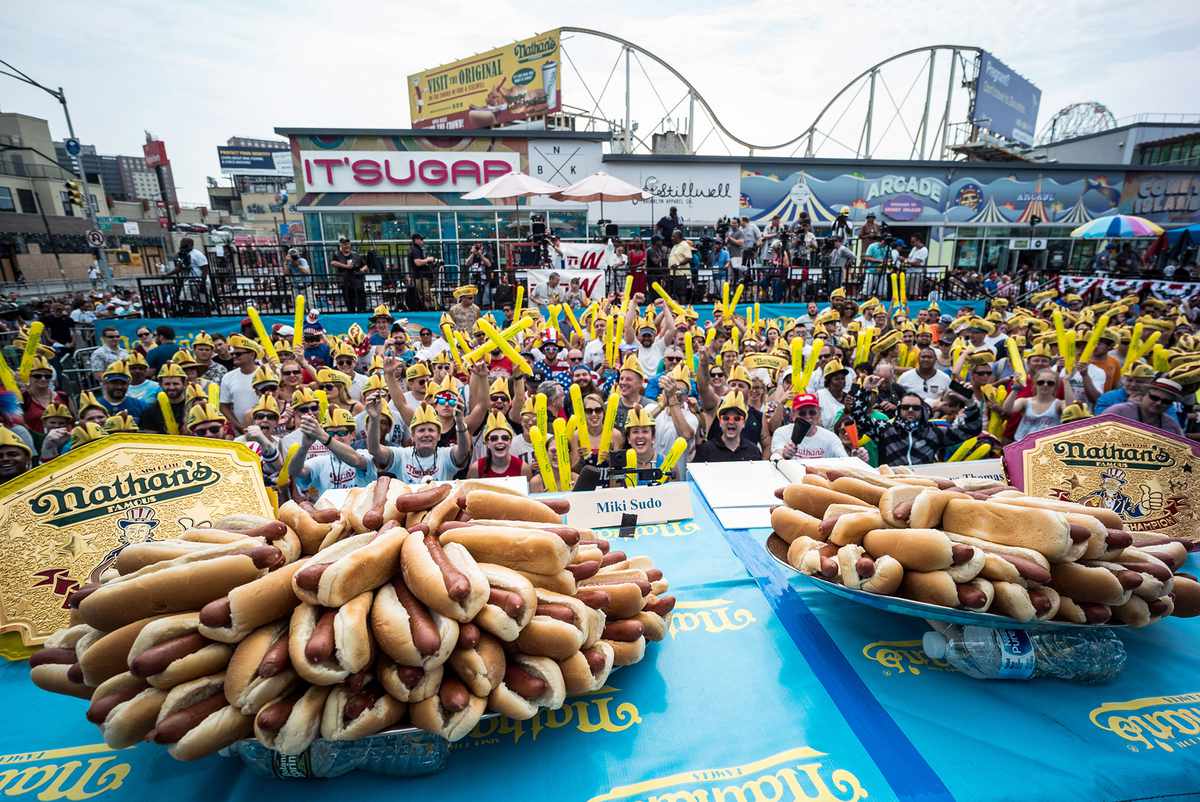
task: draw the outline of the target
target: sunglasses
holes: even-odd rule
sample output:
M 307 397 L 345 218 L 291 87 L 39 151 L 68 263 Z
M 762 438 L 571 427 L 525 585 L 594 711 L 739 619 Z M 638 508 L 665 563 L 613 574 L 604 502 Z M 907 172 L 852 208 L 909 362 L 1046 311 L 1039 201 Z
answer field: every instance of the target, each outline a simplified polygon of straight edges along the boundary
M 978 369 L 974 371 L 974 375 L 992 375 L 993 371 L 990 369 Z
M 505 402 L 509 400 L 507 396 L 499 394 L 490 396 L 490 401 L 493 403 L 501 403 Z
M 923 408 L 921 405 L 905 404 L 901 404 L 898 408 L 903 411 L 919 411 Z
M 349 434 L 350 430 L 348 428 L 341 427 L 337 428 L 332 428 L 326 429 L 327 433 L 332 436 L 339 437 L 343 437 Z
M 1035 386 L 1054 386 L 1058 383 L 1054 380 L 1040 380 L 1035 382 Z
M 273 413 L 265 412 L 261 412 L 259 413 L 255 413 L 253 417 L 254 420 L 265 420 L 270 419 L 277 420 L 279 416 Z
M 1148 398 L 1155 403 L 1163 405 L 1168 405 L 1173 403 L 1174 399 L 1150 393 L 1152 394 L 1148 394 Z
M 569 356 L 567 361 L 574 362 L 582 362 L 583 358 L 582 356 Z
M 597 407 L 584 407 L 585 414 L 590 415 L 597 415 L 602 414 L 605 408 L 597 406 Z
M 720 415 L 720 420 L 723 422 L 731 422 L 743 420 L 744 416 L 740 414 L 734 413 L 725 413 Z
M 450 406 L 452 407 L 457 406 L 458 400 L 456 397 L 450 396 L 440 396 L 435 399 L 436 406 Z
M 48 373 L 31 373 L 30 376 L 32 379 L 45 380 L 49 381 L 52 377 L 52 374 Z
M 319 405 L 305 405 L 296 407 L 296 411 L 301 414 L 313 414 L 319 412 Z
M 512 439 L 509 435 L 492 435 L 487 438 L 487 442 L 491 443 L 508 442 Z
M 325 384 L 321 384 L 320 387 L 323 390 L 327 392 L 341 386 L 335 383 L 327 383 Z
M 105 339 L 119 339 L 119 334 L 105 334 L 101 336 Z
M 222 435 L 224 429 L 223 425 L 215 424 L 211 426 L 193 428 L 193 435 L 211 437 Z
M 151 333 L 147 331 L 141 331 L 137 332 L 137 337 L 146 337 L 151 336 Z
M 278 388 L 278 384 L 266 384 L 257 386 L 255 389 L 261 394 L 275 392 Z
M 411 380 L 412 383 L 418 386 L 423 386 L 427 384 L 428 380 L 427 378 L 416 378 Z
M 721 371 L 710 371 L 710 378 L 723 378 L 725 374 Z
M 286 370 L 281 372 L 283 376 L 297 376 L 302 375 L 302 370 Z

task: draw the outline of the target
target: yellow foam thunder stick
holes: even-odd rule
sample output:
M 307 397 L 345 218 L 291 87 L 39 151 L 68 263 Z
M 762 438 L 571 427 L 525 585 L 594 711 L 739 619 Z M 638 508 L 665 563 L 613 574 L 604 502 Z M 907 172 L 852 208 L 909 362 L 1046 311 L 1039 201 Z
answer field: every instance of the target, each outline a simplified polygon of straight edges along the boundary
M 544 432 L 549 432 L 548 424 L 547 399 L 545 393 L 536 393 L 534 405 L 536 417 L 536 425 Z
M 948 459 L 947 462 L 954 462 L 963 461 L 966 456 L 975 448 L 978 442 L 978 437 L 970 437 L 958 446 Z
M 253 327 L 260 342 L 269 361 L 279 363 L 279 357 L 256 309 L 252 306 L 247 308 L 247 315 L 250 319 Z
M 652 282 L 651 287 L 664 301 L 673 314 L 681 317 L 684 313 L 684 308 L 667 293 L 658 282 Z
M 907 305 L 906 280 L 906 275 L 903 271 L 898 274 L 899 278 L 899 289 L 900 305 L 906 307 Z
M 301 294 L 296 296 L 295 301 L 295 305 L 292 341 L 292 346 L 295 351 L 299 352 L 302 346 L 302 330 L 305 313 L 305 296 Z
M 19 364 L 19 374 L 23 382 L 28 382 L 38 347 L 41 342 L 41 337 L 44 330 L 44 323 L 40 321 L 33 321 L 28 330 L 26 343 Z
M 473 349 L 462 355 L 464 362 L 476 362 L 486 354 L 500 347 L 493 338 L 489 338 L 489 341 Z M 509 340 L 517 334 L 534 325 L 533 318 L 524 317 L 497 334 L 500 339 Z M 487 322 L 490 327 L 491 323 L 481 318 L 481 329 L 483 322 Z M 491 331 L 495 331 L 494 326 Z
M 443 336 L 449 347 L 453 359 L 460 371 L 465 369 L 458 347 L 458 342 L 454 334 L 449 321 L 441 324 L 441 329 Z
M 580 325 L 569 304 L 563 304 L 562 309 L 575 333 L 582 339 L 584 339 L 584 334 Z
M 1110 314 L 1105 312 L 1097 321 L 1086 343 L 1079 360 L 1082 364 L 1086 365 L 1090 363 L 1092 359 L 1093 353 L 1101 337 L 1105 332 L 1110 318 Z
M 797 394 L 802 393 L 805 385 L 803 381 L 803 349 L 804 343 L 800 337 L 796 337 L 790 342 L 791 365 L 791 376 L 792 390 L 793 394 Z
M 607 399 L 603 421 L 599 439 L 597 458 L 597 463 L 603 463 L 608 457 L 612 433 L 617 413 L 617 409 L 620 398 L 619 393 L 612 392 Z
M 990 443 L 985 442 L 978 445 L 970 454 L 966 456 L 965 461 L 969 461 L 981 459 L 986 457 L 990 454 L 992 447 Z
M 736 310 L 742 296 L 745 287 L 745 283 L 739 283 L 735 290 L 729 307 L 726 311 L 727 316 L 731 317 L 736 315 Z
M 685 363 L 690 371 L 695 369 L 694 358 L 693 332 L 689 329 L 685 334 L 684 342 L 685 358 Z
M 209 385 L 207 390 L 208 400 L 208 404 L 219 409 L 220 405 L 220 386 L 216 382 Z M 317 391 L 318 394 L 323 394 L 323 391 Z
M 824 340 L 819 338 L 812 341 L 810 349 L 810 353 L 805 365 L 801 381 L 801 389 L 797 392 L 805 392 L 808 386 L 818 361 L 821 352 L 824 346 Z
M 637 469 L 637 456 L 636 451 L 632 448 L 626 449 L 626 458 L 625 463 L 627 471 L 625 478 L 625 487 L 636 487 L 638 479 L 636 471 Z
M 157 393 L 157 403 L 163 418 L 164 425 L 169 435 L 179 435 L 179 427 L 171 408 L 169 400 L 165 392 L 161 391 Z
M 556 447 L 560 487 L 565 490 L 570 490 L 572 486 L 570 455 L 566 421 L 561 418 L 556 418 L 553 422 L 553 430 Z
M 620 325 L 623 326 L 627 314 L 633 283 L 633 275 L 627 275 L 625 279 L 620 310 Z
M 512 345 L 486 318 L 481 318 L 476 322 L 489 338 L 490 342 L 500 349 L 503 354 L 508 357 L 513 364 L 525 374 L 532 375 L 532 369 L 529 364 Z M 526 317 L 525 321 L 532 325 L 532 320 Z M 515 329 L 515 325 L 509 329 Z
M 524 297 L 524 284 L 517 284 L 513 316 L 514 321 L 521 319 L 521 314 Z
M 322 427 L 330 425 L 328 396 L 325 390 L 319 389 L 313 392 L 318 401 L 318 421 Z
M 687 449 L 687 441 L 681 437 L 677 437 L 666 454 L 660 466 L 662 476 L 658 481 L 659 485 L 670 481 L 671 475 L 675 466 Z
M 1027 384 L 1028 378 L 1024 361 L 1018 345 L 1014 339 L 1010 337 L 1005 339 L 1011 368 L 1019 384 L 1023 386 Z
M 291 461 L 300 447 L 300 442 L 292 444 L 289 448 L 283 462 L 283 466 L 276 479 L 276 486 L 281 487 L 287 486 L 290 481 L 290 477 L 289 468 Z
M 550 463 L 546 443 L 545 435 L 542 430 L 535 426 L 530 429 L 530 436 L 537 465 L 544 485 L 547 492 L 557 492 L 557 486 Z
M 578 384 L 572 383 L 570 389 L 570 396 L 572 407 L 575 413 L 572 419 L 577 421 L 576 427 L 580 449 L 586 454 L 590 454 L 591 450 L 590 436 L 587 427 L 586 415 L 581 390 Z

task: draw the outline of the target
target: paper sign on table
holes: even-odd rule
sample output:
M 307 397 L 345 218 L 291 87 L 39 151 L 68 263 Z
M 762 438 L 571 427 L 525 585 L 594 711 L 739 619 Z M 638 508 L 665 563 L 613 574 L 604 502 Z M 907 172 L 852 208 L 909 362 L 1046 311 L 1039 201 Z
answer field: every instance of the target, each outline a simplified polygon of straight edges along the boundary
M 772 463 L 764 461 L 716 463 L 689 463 L 688 468 L 690 476 L 700 489 L 709 505 L 715 509 L 722 507 L 740 507 L 773 506 L 780 503 L 774 494 L 775 490 L 787 484 L 787 480 L 776 470 Z
M 567 514 L 567 525 L 579 528 L 597 528 L 621 526 L 625 523 L 625 516 L 636 516 L 636 524 L 649 524 L 688 519 L 692 517 L 691 494 L 686 483 L 674 482 L 666 485 L 631 488 L 616 488 L 574 493 L 564 496 L 570 500 L 571 506 Z

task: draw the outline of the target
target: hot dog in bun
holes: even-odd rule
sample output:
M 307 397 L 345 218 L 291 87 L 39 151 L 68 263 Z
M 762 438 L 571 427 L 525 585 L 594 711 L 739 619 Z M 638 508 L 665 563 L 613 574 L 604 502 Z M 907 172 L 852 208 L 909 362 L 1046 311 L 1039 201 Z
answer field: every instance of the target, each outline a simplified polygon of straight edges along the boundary
M 487 701 L 484 697 L 474 696 L 458 677 L 446 673 L 437 693 L 411 706 L 410 717 L 415 726 L 438 735 L 452 742 L 459 740 L 464 737 L 474 728 L 485 711 Z
M 382 651 L 399 664 L 429 670 L 442 665 L 448 659 L 458 640 L 460 627 L 458 622 L 431 609 L 417 598 L 408 587 L 401 576 L 397 576 L 377 591 L 371 611 L 371 629 Z
M 399 559 L 401 547 L 408 535 L 407 531 L 397 526 L 385 531 L 355 535 L 339 541 L 310 558 L 303 567 L 293 575 L 292 584 L 295 595 L 308 604 L 337 607 L 367 591 L 374 590 L 394 574 Z
M 352 740 L 371 735 L 393 726 L 404 717 L 408 705 L 391 697 L 377 680 L 371 678 L 360 688 L 352 688 L 346 685 L 337 685 L 329 694 L 325 703 L 321 720 L 321 737 L 330 740 Z
M 371 662 L 373 645 L 367 618 L 375 594 L 365 591 L 336 609 L 303 604 L 294 609 L 290 622 L 289 656 L 293 669 L 305 680 L 315 685 L 334 685 L 365 668 Z
M 223 691 L 224 673 L 200 678 L 176 686 L 168 692 L 159 712 L 154 729 L 148 737 L 153 742 L 167 746 L 168 752 L 177 759 L 187 761 L 203 757 L 250 735 L 253 730 L 253 720 L 227 704 Z
M 239 711 L 253 716 L 270 700 L 283 696 L 299 681 L 292 667 L 289 649 L 289 627 L 287 619 L 264 626 L 252 633 L 237 645 L 226 670 L 224 690 L 227 701 Z
M 517 720 L 526 720 L 535 716 L 539 708 L 559 709 L 565 700 L 566 689 L 562 672 L 557 663 L 550 658 L 518 654 L 511 655 L 501 682 L 492 690 L 488 700 L 488 708 Z
M 401 568 L 405 582 L 414 595 L 431 608 L 462 623 L 471 621 L 489 600 L 488 581 L 469 550 L 457 542 L 440 543 L 436 536 L 415 530 L 404 540 L 401 561 Z
M 558 663 L 563 677 L 567 693 L 573 695 L 591 692 L 604 686 L 613 668 L 615 656 L 612 646 L 604 641 L 600 641 L 593 646 L 585 648 Z
M 86 715 L 89 720 L 100 728 L 103 739 L 110 748 L 119 749 L 133 746 L 140 742 L 153 730 L 167 692 L 150 686 L 144 680 L 126 672 L 108 679 L 95 689 Z
M 330 691 L 329 687 L 299 685 L 265 704 L 255 716 L 253 728 L 255 736 L 259 742 L 268 748 L 285 755 L 298 755 L 305 751 L 320 732 L 322 716 Z
M 224 671 L 233 652 L 232 646 L 210 640 L 199 633 L 199 614 L 194 612 L 172 615 L 152 621 L 143 628 L 131 646 L 128 656 L 129 671 L 155 687 L 166 690 L 184 682 Z

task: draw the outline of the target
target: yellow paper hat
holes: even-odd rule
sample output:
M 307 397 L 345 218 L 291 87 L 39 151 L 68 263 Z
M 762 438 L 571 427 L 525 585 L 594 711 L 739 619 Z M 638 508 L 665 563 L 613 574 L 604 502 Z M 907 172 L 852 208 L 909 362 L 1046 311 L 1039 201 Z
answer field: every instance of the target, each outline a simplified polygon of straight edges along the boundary
M 0 447 L 16 447 L 26 452 L 31 459 L 33 455 L 33 452 L 30 446 L 10 429 L 8 427 L 0 425 Z
M 78 425 L 72 430 L 71 437 L 72 446 L 80 446 L 102 438 L 109 435 L 102 426 L 93 422 L 89 422 Z
M 194 429 L 196 427 L 211 422 L 219 422 L 223 424 L 227 421 L 218 406 L 211 405 L 206 402 L 197 404 L 190 409 L 187 415 L 186 426 L 188 430 Z
M 627 414 L 624 428 L 627 430 L 633 427 L 654 427 L 655 423 L 648 410 L 639 405 L 630 409 Z
M 385 370 L 383 359 L 379 353 L 375 353 L 370 358 L 367 369 L 369 374 L 376 374 Z
M 125 359 L 127 367 L 130 367 L 135 365 L 148 367 L 148 364 L 144 355 L 137 351 L 130 351 Z
M 639 360 L 636 356 L 631 354 L 632 355 L 627 356 L 620 368 L 621 371 L 630 371 L 635 373 L 641 377 L 644 381 L 646 377 Z
M 257 368 L 252 377 L 252 386 L 271 383 L 276 384 L 280 384 L 280 376 L 272 367 L 264 365 Z
M 825 324 L 837 321 L 841 319 L 841 316 L 839 312 L 831 307 L 820 313 L 815 320 L 815 322 Z
M 881 354 L 901 343 L 902 337 L 901 332 L 893 330 L 881 336 L 871 343 L 871 351 L 875 354 Z
M 520 412 L 521 416 L 527 414 L 532 415 L 536 414 L 535 401 L 535 396 L 527 395 Z
M 720 349 L 720 354 L 731 353 L 736 354 L 738 353 L 738 349 L 733 343 L 731 339 L 727 339 L 722 345 Z
M 409 422 L 410 430 L 415 429 L 418 425 L 429 424 L 437 426 L 440 432 L 441 424 L 434 407 L 428 404 L 421 404 L 415 412 Z
M 489 396 L 496 395 L 503 395 L 511 400 L 511 394 L 509 389 L 507 380 L 501 377 L 491 383 L 489 390 Z
M 1029 297 L 1029 301 L 1036 306 L 1045 301 L 1052 299 L 1058 295 L 1058 289 L 1047 289 L 1033 294 Z
M 39 343 L 36 348 L 35 354 L 51 360 L 56 355 L 53 348 L 44 344 Z M 13 343 L 14 348 L 19 351 L 23 351 L 28 342 L 28 338 L 25 336 L 14 338 Z
M 718 415 L 729 409 L 736 409 L 741 411 L 743 415 L 748 414 L 748 409 L 743 394 L 739 391 L 731 391 L 724 396 L 719 404 Z
M 195 401 L 200 401 L 207 402 L 207 395 L 205 389 L 199 384 L 188 384 L 185 389 L 185 403 L 189 405 Z
M 273 343 L 276 352 L 280 357 L 287 356 L 291 356 L 295 354 L 295 348 L 290 340 L 280 339 L 276 339 Z
M 686 384 L 690 384 L 691 380 L 691 368 L 682 361 L 666 375 L 672 380 Z
M 745 383 L 748 387 L 751 383 L 750 376 L 746 370 L 742 365 L 738 364 L 733 367 L 727 374 L 727 383 L 731 383 L 735 381 Z
M 109 364 L 102 374 L 102 379 L 107 380 L 111 378 L 122 378 L 126 381 L 130 380 L 130 373 L 124 360 L 118 360 Z
M 211 347 L 215 345 L 211 336 L 206 331 L 202 330 L 192 338 L 192 347 L 194 348 L 200 345 L 206 345 Z
M 50 418 L 64 418 L 69 420 L 73 420 L 74 416 L 67 405 L 58 403 L 51 403 L 45 409 L 42 416 L 43 420 Z
M 453 291 L 453 296 L 457 299 L 466 296 L 472 296 L 476 295 L 478 291 L 476 287 L 472 285 L 465 285 L 457 287 Z
M 383 317 L 390 319 L 392 318 L 389 307 L 386 305 L 382 304 L 375 307 L 372 314 L 372 319 Z
M 186 381 L 187 376 L 183 369 L 179 364 L 169 361 L 162 366 L 159 370 L 157 376 L 159 380 L 166 378 L 178 378 Z
M 989 364 L 996 360 L 996 353 L 990 349 L 980 348 L 972 351 L 968 357 L 968 363 L 974 366 Z
M 293 392 L 292 403 L 294 407 L 306 406 L 320 403 L 314 388 L 306 387 L 302 387 Z
M 350 377 L 340 371 L 328 368 L 321 368 L 317 374 L 317 380 L 319 384 L 337 383 L 348 389 L 351 383 Z
M 171 356 L 171 361 L 182 368 L 193 367 L 198 367 L 201 365 L 190 350 L 186 349 L 181 349 Z
M 483 432 L 485 438 L 490 432 L 503 429 L 513 435 L 513 428 L 505 416 L 497 412 L 490 412 L 487 417 Z
M 322 424 L 325 428 L 342 427 L 355 427 L 355 422 L 354 415 L 348 410 L 341 407 L 331 406 Z
M 436 365 L 450 365 L 451 361 L 450 354 L 446 351 L 441 351 L 431 360 L 431 364 Z
M 354 347 L 347 342 L 341 342 L 331 351 L 331 357 L 335 359 L 339 357 L 348 357 L 352 359 L 357 359 L 358 354 Z
M 1052 351 L 1048 348 L 1044 342 L 1037 342 L 1034 347 L 1025 352 L 1024 357 L 1027 360 L 1034 357 L 1044 357 L 1050 359 L 1056 358 Z
M 381 374 L 375 373 L 369 376 L 363 390 L 364 395 L 368 393 L 387 390 L 385 377 Z
M 932 327 L 927 324 L 921 324 L 916 330 L 917 336 L 927 335 L 932 337 L 933 333 Z
M 35 356 L 32 361 L 30 372 L 39 371 L 43 371 L 54 372 L 49 362 L 45 357 L 39 356 Z
M 279 416 L 280 410 L 274 395 L 270 392 L 261 396 L 251 410 L 252 415 L 265 412 Z
M 1063 423 L 1074 421 L 1091 417 L 1092 414 L 1086 405 L 1078 403 L 1073 403 L 1064 407 L 1061 413 L 1061 419 Z
M 825 378 L 829 378 L 840 372 L 846 372 L 848 370 L 839 359 L 835 358 L 826 362 L 822 368 L 822 373 Z
M 410 381 L 417 378 L 428 377 L 430 374 L 429 368 L 422 362 L 417 362 L 407 368 L 405 375 L 406 379 Z
M 104 430 L 110 434 L 122 432 L 139 432 L 139 427 L 137 421 L 127 412 L 123 410 L 107 418 L 103 426 Z
M 830 295 L 830 299 L 846 299 L 846 291 L 844 287 L 838 287 L 831 291 Z
M 257 355 L 261 354 L 260 346 L 253 340 L 240 334 L 235 333 L 228 337 L 227 342 L 231 350 L 244 350 L 253 352 Z

